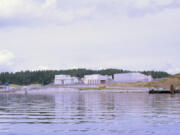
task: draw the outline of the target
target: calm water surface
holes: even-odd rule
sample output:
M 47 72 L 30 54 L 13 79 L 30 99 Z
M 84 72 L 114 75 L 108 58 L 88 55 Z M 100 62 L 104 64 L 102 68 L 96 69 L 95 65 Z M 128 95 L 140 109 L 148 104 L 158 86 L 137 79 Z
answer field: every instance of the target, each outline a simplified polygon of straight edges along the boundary
M 63 93 L 48 95 L 0 95 L 0 135 L 180 135 L 180 95 L 149 95 L 145 93 L 128 93 L 94 92 L 76 92 L 72 93 Z

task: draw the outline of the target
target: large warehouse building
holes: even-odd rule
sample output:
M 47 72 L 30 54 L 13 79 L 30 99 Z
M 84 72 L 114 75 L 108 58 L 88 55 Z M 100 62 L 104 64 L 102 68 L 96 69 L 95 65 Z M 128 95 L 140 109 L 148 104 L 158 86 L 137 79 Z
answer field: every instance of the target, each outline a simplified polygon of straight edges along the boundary
M 152 81 L 153 80 L 152 76 L 145 75 L 141 73 L 123 73 L 119 74 L 114 74 L 114 82 L 118 83 L 122 83 L 135 82 L 145 82 Z

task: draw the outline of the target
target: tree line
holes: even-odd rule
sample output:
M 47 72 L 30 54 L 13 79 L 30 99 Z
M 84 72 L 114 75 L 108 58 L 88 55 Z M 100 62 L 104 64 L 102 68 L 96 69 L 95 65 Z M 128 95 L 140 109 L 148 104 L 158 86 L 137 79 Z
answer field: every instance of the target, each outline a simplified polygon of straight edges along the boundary
M 124 73 L 133 72 L 131 71 L 119 69 L 107 69 L 99 70 L 81 69 L 72 69 L 70 70 L 53 70 L 35 71 L 24 71 L 12 73 L 8 72 L 4 72 L 0 73 L 0 83 L 3 84 L 7 83 L 12 84 L 22 85 L 37 84 L 47 85 L 48 84 L 53 83 L 54 79 L 54 76 L 60 74 L 65 74 L 80 78 L 84 77 L 84 75 L 96 74 L 107 75 L 112 75 L 112 76 L 117 73 Z M 152 75 L 153 78 L 163 78 L 171 76 L 168 73 L 160 71 L 144 71 L 140 73 L 142 73 L 146 75 Z

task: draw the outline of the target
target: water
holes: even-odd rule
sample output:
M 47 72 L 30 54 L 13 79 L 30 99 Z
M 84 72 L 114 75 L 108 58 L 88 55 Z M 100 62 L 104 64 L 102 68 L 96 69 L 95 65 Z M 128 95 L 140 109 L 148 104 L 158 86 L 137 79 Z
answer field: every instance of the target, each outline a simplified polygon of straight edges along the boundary
M 180 134 L 180 95 L 170 96 L 172 95 L 150 95 L 146 93 L 128 93 L 94 92 L 76 92 L 72 93 L 63 93 L 48 95 L 0 95 L 0 135 L 176 135 Z

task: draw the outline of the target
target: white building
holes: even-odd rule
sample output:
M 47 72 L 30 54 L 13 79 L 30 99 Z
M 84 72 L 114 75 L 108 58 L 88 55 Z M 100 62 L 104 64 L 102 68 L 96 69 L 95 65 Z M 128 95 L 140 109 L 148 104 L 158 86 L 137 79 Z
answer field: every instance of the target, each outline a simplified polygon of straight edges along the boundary
M 78 78 L 76 77 L 72 77 L 69 75 L 55 75 L 54 84 L 59 85 L 63 85 L 74 84 L 78 84 L 79 82 Z
M 104 75 L 96 74 L 92 74 L 94 75 L 85 75 L 83 79 L 83 83 L 86 84 L 96 85 L 97 84 L 104 84 L 109 82 L 112 81 L 112 76 Z
M 137 82 L 146 82 L 154 80 L 153 79 L 151 75 L 147 76 L 149 75 L 145 75 L 141 73 L 123 73 L 119 74 L 114 74 L 114 81 L 118 83 L 122 83 Z

